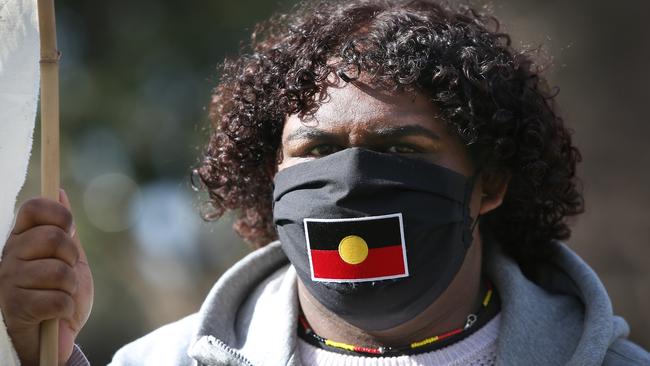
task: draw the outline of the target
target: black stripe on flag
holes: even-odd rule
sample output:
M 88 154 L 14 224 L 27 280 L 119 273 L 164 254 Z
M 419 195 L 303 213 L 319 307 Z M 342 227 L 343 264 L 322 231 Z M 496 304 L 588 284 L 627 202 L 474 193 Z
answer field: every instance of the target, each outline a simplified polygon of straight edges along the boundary
M 364 239 L 370 249 L 389 246 L 402 245 L 402 234 L 401 229 L 400 214 L 393 214 L 384 216 L 347 219 L 316 219 L 306 218 L 304 222 L 311 250 L 337 250 L 341 240 L 346 237 L 351 235 L 355 235 Z

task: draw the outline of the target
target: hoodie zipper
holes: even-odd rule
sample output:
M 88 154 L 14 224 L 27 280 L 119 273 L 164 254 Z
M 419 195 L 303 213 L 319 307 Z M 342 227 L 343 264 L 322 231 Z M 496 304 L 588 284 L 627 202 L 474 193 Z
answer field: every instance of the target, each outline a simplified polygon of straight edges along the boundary
M 251 362 L 237 351 L 232 348 L 228 346 L 222 341 L 218 339 L 213 336 L 208 336 L 207 340 L 209 344 L 213 346 L 217 346 L 223 349 L 231 355 L 238 361 L 242 364 L 246 366 L 254 366 Z

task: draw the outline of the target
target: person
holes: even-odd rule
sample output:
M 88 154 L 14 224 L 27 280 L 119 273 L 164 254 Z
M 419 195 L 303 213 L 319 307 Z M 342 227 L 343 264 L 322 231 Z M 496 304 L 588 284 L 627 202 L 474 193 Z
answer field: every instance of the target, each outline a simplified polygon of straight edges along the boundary
M 163 327 L 117 351 L 112 365 L 649 365 L 650 354 L 625 338 L 630 330 L 622 318 L 614 316 L 608 295 L 594 272 L 562 242 L 571 234 L 566 219 L 583 212 L 583 200 L 575 170 L 581 157 L 555 107 L 554 95 L 529 53 L 515 50 L 495 19 L 470 8 L 425 0 L 355 0 L 308 2 L 255 27 L 250 51 L 224 63 L 222 78 L 209 104 L 213 129 L 200 166 L 196 170 L 196 185 L 208 191 L 213 211 L 204 213 L 209 220 L 234 211 L 236 232 L 257 248 L 221 276 L 197 313 Z M 92 277 L 74 229 L 67 199 L 62 193 L 61 203 L 33 198 L 21 207 L 0 266 L 0 305 L 22 365 L 37 364 L 39 323 L 44 319 L 61 318 L 60 360 L 74 366 L 88 364 L 73 341 L 88 317 L 92 300 Z

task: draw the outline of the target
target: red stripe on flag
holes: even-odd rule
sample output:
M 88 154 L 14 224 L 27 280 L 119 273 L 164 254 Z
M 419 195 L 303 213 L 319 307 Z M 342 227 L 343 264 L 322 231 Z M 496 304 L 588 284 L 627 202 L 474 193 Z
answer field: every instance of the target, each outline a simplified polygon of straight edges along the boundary
M 337 250 L 311 250 L 311 257 L 314 277 L 318 279 L 350 280 L 367 279 L 380 277 L 393 276 L 405 274 L 404 262 L 402 245 L 383 247 L 369 249 L 368 257 L 361 263 L 355 265 L 344 262 L 340 256 Z

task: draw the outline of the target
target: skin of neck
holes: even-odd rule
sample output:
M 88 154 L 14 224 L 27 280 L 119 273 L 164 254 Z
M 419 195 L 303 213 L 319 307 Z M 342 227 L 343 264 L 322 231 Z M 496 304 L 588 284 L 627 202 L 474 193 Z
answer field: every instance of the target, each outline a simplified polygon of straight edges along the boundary
M 400 346 L 438 335 L 464 326 L 468 315 L 475 312 L 479 306 L 484 287 L 481 282 L 482 242 L 480 235 L 476 234 L 460 269 L 446 290 L 438 298 L 416 317 L 390 329 L 369 331 L 354 326 L 326 308 L 312 296 L 302 282 L 298 279 L 298 299 L 304 315 L 315 333 L 325 338 L 349 344 L 371 346 Z

